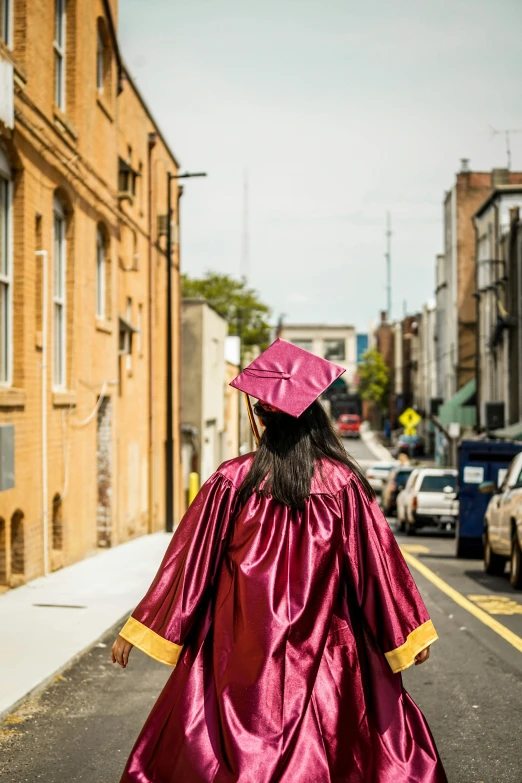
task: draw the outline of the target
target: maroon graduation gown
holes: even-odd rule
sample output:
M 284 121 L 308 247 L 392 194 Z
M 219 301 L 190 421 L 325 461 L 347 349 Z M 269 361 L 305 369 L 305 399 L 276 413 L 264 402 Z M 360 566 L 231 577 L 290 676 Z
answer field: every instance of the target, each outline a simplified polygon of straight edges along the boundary
M 121 783 L 448 783 L 431 734 L 422 713 L 403 688 L 399 672 L 411 665 L 419 652 L 438 637 L 388 524 L 376 503 L 368 500 L 355 475 L 343 464 L 325 461 L 317 468 L 305 511 L 293 510 L 268 498 L 254 495 L 242 508 L 237 492 L 253 458 L 251 454 L 226 462 L 203 486 L 174 535 L 151 587 L 122 630 L 121 635 L 150 656 L 176 667 L 143 728 L 125 768 Z

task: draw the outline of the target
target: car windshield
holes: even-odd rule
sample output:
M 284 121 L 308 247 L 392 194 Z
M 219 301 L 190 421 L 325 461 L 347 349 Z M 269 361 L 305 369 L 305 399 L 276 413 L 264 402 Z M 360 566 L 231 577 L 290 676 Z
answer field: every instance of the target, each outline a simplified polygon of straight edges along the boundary
M 419 436 L 407 436 L 403 435 L 402 437 L 401 435 L 400 441 L 403 443 L 414 443 L 418 441 L 419 440 Z
M 419 491 L 422 492 L 443 492 L 446 487 L 450 487 L 451 491 L 455 491 L 457 486 L 457 477 L 454 475 L 428 475 L 423 478 Z
M 374 465 L 370 470 L 375 472 L 379 471 L 389 473 L 391 469 L 391 465 Z

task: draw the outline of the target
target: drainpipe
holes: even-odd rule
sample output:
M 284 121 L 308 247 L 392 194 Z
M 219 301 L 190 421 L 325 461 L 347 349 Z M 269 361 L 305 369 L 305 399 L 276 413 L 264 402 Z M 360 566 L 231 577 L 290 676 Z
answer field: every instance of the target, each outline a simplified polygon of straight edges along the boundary
M 152 151 L 157 141 L 157 133 L 149 133 L 148 138 L 148 232 L 149 236 L 148 249 L 148 366 L 148 383 L 148 532 L 152 534 L 154 525 L 154 469 L 153 424 L 153 240 L 152 183 L 153 171 L 152 162 Z
M 48 507 L 48 470 L 47 447 L 47 372 L 48 312 L 48 293 L 47 289 L 48 271 L 48 254 L 46 250 L 35 251 L 36 256 L 42 258 L 42 350 L 41 373 L 41 430 L 42 452 L 42 513 L 43 535 L 43 553 L 44 575 L 49 575 L 49 530 Z
M 480 330 L 480 316 L 481 312 L 480 308 L 481 296 L 478 286 L 479 282 L 479 265 L 481 262 L 479 258 L 478 227 L 474 219 L 473 224 L 475 236 L 475 272 L 476 292 L 474 293 L 476 304 L 476 333 L 475 338 L 476 348 L 475 346 L 476 354 L 475 368 L 476 382 L 476 423 L 475 430 L 480 433 L 481 413 L 481 375 Z

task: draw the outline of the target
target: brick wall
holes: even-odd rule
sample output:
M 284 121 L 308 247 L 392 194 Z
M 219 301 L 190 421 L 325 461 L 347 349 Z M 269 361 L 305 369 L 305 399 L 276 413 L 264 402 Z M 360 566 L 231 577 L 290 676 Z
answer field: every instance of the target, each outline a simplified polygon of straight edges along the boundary
M 13 378 L 9 388 L 0 388 L 0 422 L 15 425 L 15 488 L 0 493 L 0 583 L 14 585 L 40 575 L 44 571 L 43 455 L 47 455 L 47 552 L 51 569 L 74 562 L 101 545 L 113 545 L 164 525 L 165 358 L 165 297 L 166 263 L 163 240 L 158 237 L 157 216 L 166 212 L 166 170 L 176 173 L 177 163 L 130 79 L 122 79 L 123 90 L 118 94 L 117 51 L 108 34 L 109 26 L 103 1 L 70 4 L 66 46 L 66 108 L 61 112 L 54 104 L 54 4 L 39 0 L 15 3 L 15 45 L 7 55 L 14 62 L 16 77 L 14 132 L 0 125 L 0 144 L 11 164 L 14 195 L 13 206 L 14 269 L 13 290 Z M 66 384 L 58 390 L 53 385 L 53 199 L 58 196 L 66 214 Z M 118 199 L 118 157 L 126 157 L 131 146 L 131 164 L 140 175 L 137 194 L 132 204 Z M 47 366 L 45 375 L 47 438 L 42 444 L 43 274 L 45 260 L 35 256 L 35 250 L 47 251 Z M 179 257 L 173 254 L 174 350 L 174 412 L 179 406 Z M 125 358 L 119 356 L 120 316 L 125 316 L 127 298 L 132 298 L 131 321 L 136 328 L 140 313 L 141 335 L 133 334 L 130 369 Z M 105 238 L 105 318 L 96 316 L 96 253 L 98 228 Z M 107 76 L 102 94 L 96 88 L 96 44 L 99 25 L 107 34 Z M 179 440 L 177 436 L 174 483 L 181 481 Z M 149 135 L 156 132 L 156 143 L 149 156 Z M 176 221 L 178 189 L 172 184 Z M 175 432 L 179 433 L 179 417 L 175 414 Z M 101 392 L 105 399 L 96 411 Z

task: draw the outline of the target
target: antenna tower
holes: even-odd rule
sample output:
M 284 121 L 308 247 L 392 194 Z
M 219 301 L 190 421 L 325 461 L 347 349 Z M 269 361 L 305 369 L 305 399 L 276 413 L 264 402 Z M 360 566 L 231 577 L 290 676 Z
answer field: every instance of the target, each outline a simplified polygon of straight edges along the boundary
M 391 217 L 390 212 L 387 213 L 386 246 L 387 247 L 385 256 L 386 260 L 386 273 L 387 281 L 386 285 L 387 293 L 387 315 L 390 322 L 392 319 L 392 294 L 391 271 L 391 238 L 392 234 L 391 227 Z
M 511 170 L 512 161 L 511 146 L 511 134 L 518 134 L 522 133 L 522 129 L 504 129 L 498 130 L 490 126 L 492 134 L 492 137 L 502 134 L 504 134 L 506 147 L 507 163 L 507 169 Z
M 248 173 L 245 169 L 244 173 L 243 186 L 243 204 L 242 227 L 241 261 L 240 266 L 240 274 L 242 279 L 248 280 L 249 272 L 249 197 Z

